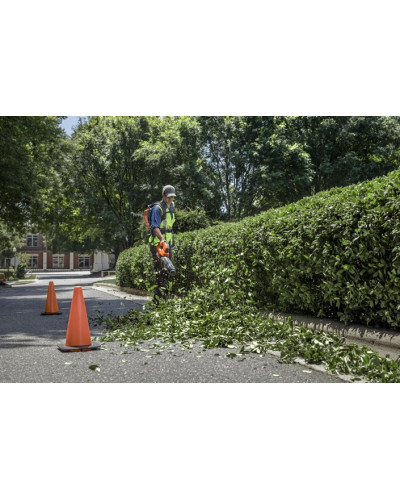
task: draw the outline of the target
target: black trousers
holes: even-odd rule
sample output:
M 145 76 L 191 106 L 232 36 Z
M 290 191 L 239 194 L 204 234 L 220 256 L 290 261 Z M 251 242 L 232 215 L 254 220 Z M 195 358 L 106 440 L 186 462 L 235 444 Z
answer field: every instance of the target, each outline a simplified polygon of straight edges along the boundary
M 161 260 L 158 256 L 156 246 L 150 245 L 151 254 L 152 254 L 153 263 L 156 275 L 156 289 L 155 287 L 153 302 L 157 304 L 159 303 L 160 299 L 167 299 L 167 291 L 169 275 L 167 271 L 164 270 Z M 170 247 L 170 259 L 172 256 L 172 250 Z

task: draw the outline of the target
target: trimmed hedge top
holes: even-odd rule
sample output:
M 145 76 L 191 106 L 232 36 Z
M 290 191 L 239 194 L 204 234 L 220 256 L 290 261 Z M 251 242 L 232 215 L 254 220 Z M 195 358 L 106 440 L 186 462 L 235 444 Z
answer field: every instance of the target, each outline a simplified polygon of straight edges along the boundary
M 172 292 L 179 294 L 195 286 L 214 288 L 216 293 L 233 289 L 238 301 L 251 299 L 260 308 L 275 308 L 283 311 L 302 312 L 346 321 L 400 328 L 400 171 L 395 171 L 384 177 L 343 188 L 335 188 L 281 208 L 268 211 L 237 223 L 228 223 L 176 236 L 173 260 L 178 274 L 172 285 Z M 117 281 L 120 285 L 151 290 L 154 283 L 154 273 L 148 245 L 144 245 L 124 251 L 117 261 Z

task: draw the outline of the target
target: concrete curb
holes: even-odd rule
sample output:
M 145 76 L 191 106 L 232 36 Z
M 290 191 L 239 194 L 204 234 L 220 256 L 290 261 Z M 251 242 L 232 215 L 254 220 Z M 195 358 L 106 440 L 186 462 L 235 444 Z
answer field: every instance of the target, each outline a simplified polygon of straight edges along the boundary
M 27 285 L 31 284 L 36 283 L 40 280 L 36 279 L 34 280 L 28 280 L 19 282 L 11 283 L 7 286 L 13 287 L 23 285 Z
M 368 381 L 364 379 L 354 381 L 350 375 L 338 374 L 333 374 L 327 370 L 324 366 L 320 365 L 311 364 L 307 363 L 303 358 L 296 357 L 293 362 L 300 365 L 318 372 L 327 374 L 338 378 L 348 383 L 367 383 Z M 280 359 L 281 355 L 280 351 L 268 350 L 266 352 L 271 355 Z
M 7 282 L 2 281 L 1 286 L 12 287 L 22 285 L 32 284 L 38 282 L 36 281 L 40 281 L 36 278 L 35 280 L 23 280 L 15 282 L 13 281 L 9 281 L 11 282 L 5 281 Z
M 370 346 L 382 346 L 391 349 L 399 350 L 398 354 L 400 355 L 400 332 L 395 330 L 383 329 L 378 329 L 355 324 L 349 325 L 329 319 L 316 318 L 302 315 L 281 313 L 273 313 L 264 311 L 261 313 L 265 316 L 282 321 L 287 321 L 290 317 L 296 325 L 304 326 L 309 329 L 315 329 L 343 336 L 348 339 L 355 340 L 363 344 Z
M 135 294 L 136 290 L 129 288 L 124 287 L 120 287 L 116 285 L 103 283 L 93 283 L 92 286 L 102 291 L 121 298 L 127 300 L 129 300 L 137 304 L 143 305 L 147 303 L 152 301 L 152 297 L 147 295 L 139 295 Z

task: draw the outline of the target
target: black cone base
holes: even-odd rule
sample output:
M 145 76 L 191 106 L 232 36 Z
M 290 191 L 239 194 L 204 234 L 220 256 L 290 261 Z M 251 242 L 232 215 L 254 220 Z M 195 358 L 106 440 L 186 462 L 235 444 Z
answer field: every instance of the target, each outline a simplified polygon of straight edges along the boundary
M 60 312 L 48 313 L 44 312 L 46 313 L 41 313 L 41 315 L 59 315 L 63 314 Z
M 63 344 L 59 344 L 57 347 L 60 351 L 65 352 L 73 352 L 86 351 L 98 349 L 102 346 L 100 342 L 93 342 L 89 345 L 85 346 L 67 346 Z

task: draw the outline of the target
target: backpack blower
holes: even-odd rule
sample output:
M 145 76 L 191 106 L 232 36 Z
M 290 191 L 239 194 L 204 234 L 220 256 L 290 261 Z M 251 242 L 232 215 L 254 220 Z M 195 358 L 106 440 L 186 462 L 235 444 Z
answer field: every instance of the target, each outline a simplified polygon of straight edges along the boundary
M 169 250 L 169 246 L 167 250 L 167 245 L 165 241 L 161 241 L 156 247 L 158 253 L 160 257 L 162 263 L 163 269 L 167 272 L 170 277 L 174 277 L 176 274 L 176 270 L 173 264 L 169 258 L 170 254 Z

